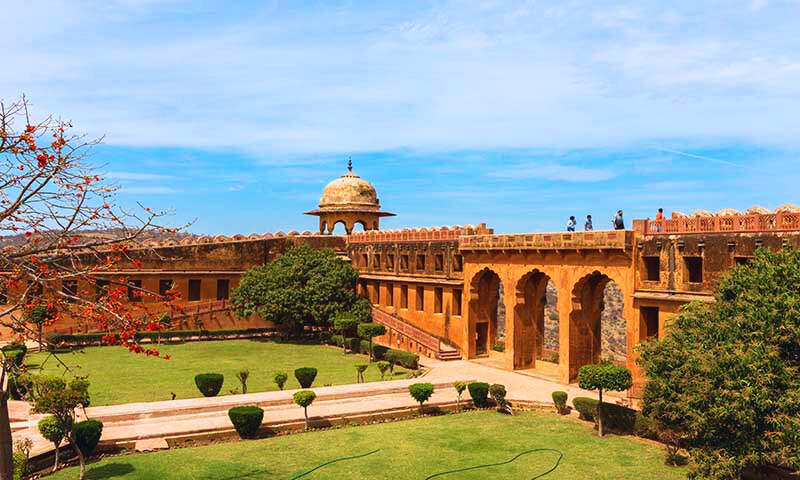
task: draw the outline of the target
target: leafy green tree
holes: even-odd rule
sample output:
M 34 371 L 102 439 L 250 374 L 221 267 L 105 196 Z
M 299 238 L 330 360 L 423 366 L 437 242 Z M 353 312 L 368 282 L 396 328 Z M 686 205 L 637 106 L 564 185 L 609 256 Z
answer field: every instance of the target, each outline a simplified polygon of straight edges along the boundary
M 632 378 L 631 373 L 627 368 L 610 364 L 605 363 L 593 365 L 586 365 L 580 368 L 578 376 L 580 388 L 599 391 L 598 415 L 598 432 L 599 436 L 603 436 L 603 390 L 622 391 L 629 389 L 632 385 Z
M 457 408 L 460 412 L 460 405 L 462 400 L 462 396 L 467 387 L 467 382 L 461 381 L 456 381 L 452 384 L 457 393 Z
M 305 430 L 308 430 L 308 419 L 307 408 L 312 404 L 316 397 L 315 391 L 307 390 L 301 390 L 293 394 L 293 399 L 296 404 L 304 408 L 305 426 Z
M 386 327 L 383 325 L 375 323 L 362 323 L 358 325 L 358 333 L 361 338 L 369 339 L 370 345 L 370 362 L 372 362 L 374 358 L 373 347 L 373 338 L 379 336 L 386 334 Z
M 357 372 L 357 383 L 364 383 L 365 381 L 364 377 L 364 373 L 369 366 L 369 364 L 367 363 L 359 363 L 354 365 Z
M 54 444 L 55 452 L 55 457 L 53 469 L 54 473 L 58 468 L 59 458 L 59 448 L 61 444 L 66 436 L 66 433 L 63 429 L 61 424 L 57 418 L 49 414 L 38 422 L 38 430 L 42 436 L 44 438 Z
M 64 432 L 66 438 L 78 455 L 80 465 L 79 476 L 80 480 L 85 480 L 85 457 L 78 444 L 74 429 L 76 416 L 75 409 L 80 406 L 84 409 L 89 406 L 90 401 L 88 392 L 89 382 L 84 379 L 75 378 L 68 385 L 62 378 L 41 376 L 34 379 L 32 412 L 52 415 L 59 428 Z
M 376 365 L 379 371 L 381 376 L 381 380 L 384 380 L 386 372 L 388 371 L 391 365 L 388 361 L 383 360 L 377 362 Z
M 283 390 L 285 384 L 288 379 L 288 375 L 287 373 L 282 371 L 277 371 L 279 372 L 275 372 L 273 376 L 273 380 L 279 388 L 279 390 Z
M 410 394 L 420 405 L 419 410 L 421 415 L 423 413 L 423 403 L 431 398 L 434 392 L 434 385 L 430 383 L 416 383 L 409 386 L 408 389 Z
M 343 340 L 342 344 L 344 353 L 346 354 L 347 348 L 347 342 L 345 340 L 347 332 L 357 328 L 360 322 L 350 311 L 338 313 L 334 318 L 333 325 L 334 329 L 339 332 Z
M 722 277 L 714 293 L 716 302 L 710 304 L 694 303 L 686 306 L 674 320 L 663 339 L 654 339 L 640 346 L 640 362 L 648 379 L 643 398 L 643 413 L 657 420 L 662 428 L 676 432 L 691 453 L 689 477 L 694 478 L 727 479 L 740 478 L 743 472 L 771 464 L 800 468 L 800 287 L 800 249 L 785 248 L 778 253 L 759 248 L 750 266 L 738 266 Z
M 330 249 L 314 249 L 304 243 L 288 250 L 285 254 L 266 265 L 250 269 L 243 276 L 238 286 L 232 291 L 231 302 L 233 310 L 239 317 L 256 314 L 291 331 L 299 331 L 305 326 L 329 326 L 335 314 L 349 310 L 358 302 L 354 289 L 359 274 L 348 263 L 341 259 Z

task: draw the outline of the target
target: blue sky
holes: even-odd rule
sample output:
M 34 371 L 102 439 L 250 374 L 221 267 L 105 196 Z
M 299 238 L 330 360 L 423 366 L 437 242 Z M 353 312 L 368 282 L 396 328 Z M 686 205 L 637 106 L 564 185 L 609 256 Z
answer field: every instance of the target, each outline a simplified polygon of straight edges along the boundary
M 356 172 L 376 185 L 383 207 L 399 215 L 384 221 L 385 228 L 486 222 L 502 232 L 562 230 L 569 215 L 593 214 L 597 227 L 607 227 L 615 210 L 622 207 L 628 219 L 652 216 L 660 205 L 668 212 L 800 203 L 800 11 L 800 0 L 652 1 L 295 2 L 172 0 L 36 0 L 4 5 L 7 21 L 0 98 L 8 101 L 26 93 L 39 113 L 57 113 L 91 136 L 104 136 L 104 143 L 92 158 L 120 188 L 121 202 L 174 210 L 173 224 L 195 219 L 191 232 L 224 234 L 315 229 L 316 219 L 301 214 L 315 207 L 324 183 L 345 172 L 348 155 L 353 157 Z

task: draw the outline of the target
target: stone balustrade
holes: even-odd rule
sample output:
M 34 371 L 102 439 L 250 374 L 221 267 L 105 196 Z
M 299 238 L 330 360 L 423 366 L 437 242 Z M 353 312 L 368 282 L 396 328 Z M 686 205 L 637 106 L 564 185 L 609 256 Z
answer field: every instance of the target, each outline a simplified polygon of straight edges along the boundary
M 794 231 L 800 231 L 800 213 L 784 211 L 775 213 L 743 215 L 709 216 L 683 217 L 661 220 L 643 220 L 643 234 L 648 235 L 660 235 L 706 233 L 748 233 Z
M 466 235 L 474 235 L 491 234 L 494 230 L 487 228 L 483 223 L 476 226 L 469 225 L 463 226 L 419 228 L 396 230 L 377 230 L 354 233 L 348 237 L 348 243 L 384 243 L 389 242 L 451 240 L 456 240 L 460 237 Z
M 631 250 L 634 243 L 634 232 L 627 230 L 608 231 L 573 232 L 557 233 L 541 233 L 463 236 L 459 238 L 459 250 L 510 250 L 584 250 L 588 249 L 599 250 Z

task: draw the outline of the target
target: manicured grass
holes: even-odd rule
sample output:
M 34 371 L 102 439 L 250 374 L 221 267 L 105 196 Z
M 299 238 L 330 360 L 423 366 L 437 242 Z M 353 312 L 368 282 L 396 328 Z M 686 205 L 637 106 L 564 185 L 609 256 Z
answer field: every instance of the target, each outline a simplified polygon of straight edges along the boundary
M 579 423 L 547 413 L 525 413 L 512 417 L 489 411 L 481 411 L 368 426 L 323 431 L 264 439 L 103 459 L 88 466 L 86 478 L 163 479 L 214 479 L 255 478 L 285 479 L 334 459 L 362 454 L 379 449 L 375 454 L 326 466 L 308 475 L 303 479 L 424 479 L 434 473 L 476 465 L 506 461 L 527 449 L 550 448 L 563 452 L 563 459 L 555 471 L 546 476 L 546 480 L 563 479 L 685 479 L 686 469 L 664 466 L 664 449 L 634 438 L 613 436 L 598 438 L 588 423 Z M 443 480 L 468 479 L 486 479 L 527 480 L 550 469 L 559 456 L 552 452 L 534 452 L 506 465 L 436 477 Z M 54 479 L 75 479 L 76 469 L 72 468 L 55 474 Z
M 122 347 L 94 347 L 57 355 L 76 375 L 88 375 L 92 405 L 106 405 L 171 399 L 171 392 L 175 393 L 178 399 L 202 397 L 194 383 L 195 375 L 201 373 L 221 373 L 226 377 L 220 395 L 229 394 L 230 390 L 242 388 L 235 374 L 242 369 L 249 369 L 248 393 L 277 390 L 272 378 L 274 372 L 282 370 L 290 375 L 284 389 L 300 388 L 293 372 L 298 367 L 315 367 L 319 371 L 312 387 L 357 383 L 355 364 L 368 361 L 365 355 L 343 354 L 340 348 L 322 345 L 302 345 L 269 341 L 227 340 L 156 346 L 163 355 L 170 354 L 173 358 L 168 361 L 143 355 L 132 354 Z M 61 375 L 65 370 L 55 358 L 47 358 L 47 354 L 33 354 L 26 359 L 30 367 L 44 363 L 44 374 Z M 379 381 L 381 376 L 374 363 L 365 372 L 365 381 Z M 407 377 L 408 371 L 398 366 L 395 370 L 395 379 Z

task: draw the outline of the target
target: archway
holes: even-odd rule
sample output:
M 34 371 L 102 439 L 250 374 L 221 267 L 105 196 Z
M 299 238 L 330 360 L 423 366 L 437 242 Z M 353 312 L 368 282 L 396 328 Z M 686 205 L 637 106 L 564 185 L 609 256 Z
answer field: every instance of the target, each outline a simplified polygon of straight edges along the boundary
M 336 235 L 343 235 L 348 234 L 346 223 L 342 220 L 340 220 L 330 225 L 330 233 Z
M 366 222 L 359 220 L 354 223 L 352 232 L 360 232 L 367 231 L 367 226 Z
M 607 360 L 616 363 L 625 363 L 625 322 L 622 314 L 623 304 L 621 292 L 614 282 L 607 276 L 596 271 L 578 281 L 572 291 L 572 310 L 570 314 L 569 349 L 569 373 L 570 381 L 575 380 L 581 366 Z
M 473 325 L 471 335 L 476 355 L 483 355 L 488 353 L 490 349 L 496 345 L 505 345 L 505 306 L 503 300 L 503 285 L 498 275 L 489 269 L 484 269 L 475 276 L 471 283 L 471 295 L 470 306 Z
M 555 286 L 547 275 L 535 269 L 524 276 L 518 282 L 515 294 L 514 322 L 514 369 L 534 368 L 536 360 L 551 360 L 550 355 L 546 355 L 546 348 L 550 347 L 550 352 L 557 352 L 558 338 L 558 317 L 556 312 L 554 321 L 552 314 L 555 312 L 556 298 Z M 553 338 L 555 338 L 555 348 L 553 349 Z M 552 332 L 554 322 L 556 332 Z

